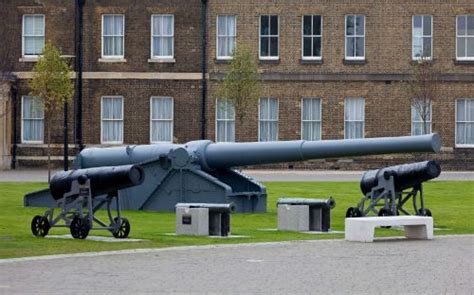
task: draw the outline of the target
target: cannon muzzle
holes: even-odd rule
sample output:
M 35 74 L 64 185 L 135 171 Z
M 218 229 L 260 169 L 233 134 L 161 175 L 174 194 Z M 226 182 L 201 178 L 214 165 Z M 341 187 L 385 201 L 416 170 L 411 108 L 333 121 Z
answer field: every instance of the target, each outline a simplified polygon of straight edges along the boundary
M 66 171 L 57 173 L 51 178 L 50 187 L 51 194 L 55 200 L 61 199 L 67 193 L 71 191 L 72 182 L 76 180 L 81 184 L 85 184 L 86 180 L 90 180 L 91 186 L 91 192 L 92 196 L 96 196 L 111 193 L 143 183 L 145 175 L 142 167 L 138 165 L 123 165 L 125 166 L 105 167 L 101 167 Z

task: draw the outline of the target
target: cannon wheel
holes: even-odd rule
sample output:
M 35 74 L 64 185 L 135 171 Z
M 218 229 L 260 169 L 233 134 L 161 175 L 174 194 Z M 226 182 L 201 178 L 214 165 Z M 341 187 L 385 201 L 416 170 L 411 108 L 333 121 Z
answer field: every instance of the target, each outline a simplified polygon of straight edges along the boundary
M 359 208 L 354 207 L 350 207 L 346 212 L 346 217 L 350 218 L 357 217 L 362 217 L 362 213 L 359 209 Z
M 432 214 L 430 210 L 425 208 L 424 211 L 425 211 L 423 215 L 423 210 L 421 209 L 418 210 L 417 213 L 418 216 L 427 216 L 431 217 L 432 215 Z
M 50 226 L 49 222 L 47 218 L 43 216 L 37 215 L 32 220 L 31 225 L 31 229 L 34 236 L 39 237 L 44 237 L 48 234 L 50 227 Z
M 393 216 L 393 214 L 390 210 L 383 208 L 379 210 L 378 215 L 379 216 Z M 392 227 L 390 226 L 383 226 L 380 228 L 386 228 L 388 229 Z
M 117 230 L 113 231 L 112 233 L 115 238 L 118 238 L 123 239 L 127 238 L 130 232 L 130 224 L 127 218 L 121 218 L 121 222 L 120 225 Z M 115 217 L 114 219 L 114 223 L 118 223 L 119 221 L 118 217 Z
M 70 227 L 70 231 L 73 238 L 78 239 L 84 239 L 87 237 L 90 230 L 90 226 L 87 217 L 82 218 L 78 215 L 75 215 L 71 222 Z

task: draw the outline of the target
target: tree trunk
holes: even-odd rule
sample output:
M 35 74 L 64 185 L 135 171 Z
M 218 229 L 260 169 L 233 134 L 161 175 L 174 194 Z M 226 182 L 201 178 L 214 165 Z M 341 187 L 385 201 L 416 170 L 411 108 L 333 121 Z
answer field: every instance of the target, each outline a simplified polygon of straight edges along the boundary
M 51 139 L 51 120 L 52 119 L 48 118 L 47 134 L 48 139 L 47 148 L 47 153 L 48 157 L 47 161 L 48 177 L 48 184 L 50 183 L 51 177 L 51 151 L 50 147 Z

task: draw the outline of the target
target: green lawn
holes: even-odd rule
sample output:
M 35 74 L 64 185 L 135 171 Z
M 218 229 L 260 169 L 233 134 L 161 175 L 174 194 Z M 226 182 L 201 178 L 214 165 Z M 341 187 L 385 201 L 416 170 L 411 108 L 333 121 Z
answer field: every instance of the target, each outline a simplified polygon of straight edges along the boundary
M 35 238 L 30 231 L 30 221 L 35 214 L 43 214 L 44 209 L 23 207 L 23 195 L 28 192 L 44 188 L 47 184 L 17 183 L 0 183 L 0 258 L 4 258 L 95 251 L 113 250 L 133 248 L 154 248 L 176 246 L 227 243 L 240 243 L 316 239 L 324 239 L 343 238 L 343 234 L 316 235 L 286 232 L 260 231 L 256 229 L 276 228 L 276 200 L 281 196 L 322 198 L 332 196 L 336 199 L 337 206 L 332 212 L 332 230 L 343 230 L 345 212 L 348 207 L 356 205 L 361 196 L 358 182 L 338 183 L 291 183 L 276 182 L 266 183 L 268 194 L 268 213 L 260 214 L 233 214 L 232 219 L 232 234 L 248 236 L 247 238 L 234 238 L 218 239 L 203 237 L 189 237 L 164 235 L 175 231 L 175 223 L 174 214 L 132 211 L 126 211 L 122 214 L 129 219 L 132 227 L 130 238 L 139 238 L 148 240 L 147 242 L 131 243 L 108 243 L 85 240 L 70 240 Z M 452 234 L 474 234 L 474 182 L 434 182 L 425 184 L 426 206 L 433 212 L 435 227 L 446 230 L 435 231 L 435 235 Z M 402 231 L 387 229 L 377 229 L 376 236 L 403 235 Z M 58 229 L 54 228 L 49 231 L 52 235 L 69 233 L 68 229 Z M 106 231 L 92 231 L 91 235 L 112 235 Z

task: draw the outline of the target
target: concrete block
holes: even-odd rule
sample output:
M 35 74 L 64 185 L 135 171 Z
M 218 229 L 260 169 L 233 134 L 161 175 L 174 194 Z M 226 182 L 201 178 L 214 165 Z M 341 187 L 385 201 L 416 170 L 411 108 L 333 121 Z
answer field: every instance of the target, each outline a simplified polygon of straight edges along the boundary
M 209 208 L 188 208 L 176 207 L 176 234 L 180 235 L 209 236 Z
M 309 231 L 309 206 L 305 205 L 278 205 L 278 229 L 288 231 Z

